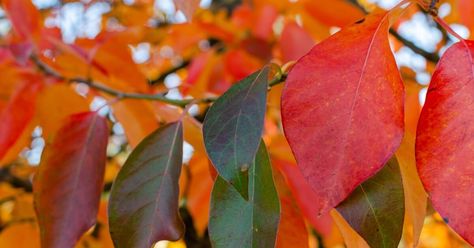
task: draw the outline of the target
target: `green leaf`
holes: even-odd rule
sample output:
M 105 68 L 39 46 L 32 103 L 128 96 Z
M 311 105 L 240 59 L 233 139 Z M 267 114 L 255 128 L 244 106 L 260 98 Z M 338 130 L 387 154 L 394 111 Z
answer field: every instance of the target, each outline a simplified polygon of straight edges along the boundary
M 256 247 L 274 247 L 280 216 L 280 207 L 278 197 L 273 180 L 270 161 L 263 141 L 262 141 L 253 165 L 250 170 L 249 175 L 249 200 L 245 201 L 233 187 L 220 177 L 217 178 L 212 193 L 209 226 L 209 234 L 213 247 L 218 248 L 223 247 L 227 248 Z
M 144 139 L 130 155 L 117 177 L 113 185 L 110 197 L 108 213 L 111 236 L 116 247 L 137 248 L 149 248 L 156 242 L 162 240 L 178 240 L 184 232 L 184 226 L 179 214 L 178 207 L 179 187 L 178 182 L 182 164 L 183 138 L 183 131 L 181 121 L 165 125 Z
M 269 67 L 268 66 L 244 79 L 232 87 L 225 93 L 212 105 L 207 114 L 204 122 L 203 129 L 205 146 L 210 159 L 217 170 L 220 176 L 236 188 L 239 193 L 246 199 L 248 199 L 248 172 L 257 152 L 263 131 L 264 119 L 266 107 Z
M 355 189 L 349 197 L 336 208 L 355 231 L 363 237 L 371 247 L 392 248 L 398 247 L 402 233 L 405 207 L 404 206 L 404 194 L 401 176 L 398 162 L 394 156 L 385 166 L 381 171 Z

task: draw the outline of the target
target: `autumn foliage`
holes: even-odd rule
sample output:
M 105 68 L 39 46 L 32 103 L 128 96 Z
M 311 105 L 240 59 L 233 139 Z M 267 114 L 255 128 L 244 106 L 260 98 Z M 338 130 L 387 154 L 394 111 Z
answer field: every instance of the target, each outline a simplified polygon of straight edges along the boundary
M 93 247 L 147 248 L 154 247 L 299 247 L 471 247 L 474 240 L 474 41 L 461 37 L 449 24 L 457 23 L 474 34 L 474 3 L 470 0 L 405 0 L 386 10 L 366 0 L 275 0 L 213 1 L 201 6 L 200 0 L 174 0 L 174 9 L 165 11 L 160 0 L 108 1 L 60 1 L 48 7 L 31 0 L 0 0 L 0 247 L 39 247 L 48 248 Z M 77 34 L 71 38 L 63 22 L 75 17 L 63 15 L 64 7 L 81 6 L 83 12 L 103 6 L 98 33 Z M 420 14 L 442 35 L 432 52 L 403 36 L 399 31 Z M 405 48 L 424 62 L 422 68 L 401 63 L 395 59 Z M 442 6 L 450 6 L 450 13 L 442 13 Z

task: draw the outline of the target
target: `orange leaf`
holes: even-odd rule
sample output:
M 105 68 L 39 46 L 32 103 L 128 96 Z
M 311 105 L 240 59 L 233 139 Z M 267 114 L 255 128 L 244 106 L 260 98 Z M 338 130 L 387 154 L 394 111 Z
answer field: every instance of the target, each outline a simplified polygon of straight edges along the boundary
M 348 25 L 360 19 L 364 16 L 363 12 L 356 7 L 351 3 L 347 1 L 343 0 L 334 0 L 330 1 L 324 0 L 305 0 L 301 2 L 304 6 L 313 17 L 318 20 L 329 26 L 334 26 L 343 27 Z
M 404 231 L 408 231 L 413 237 L 409 240 L 405 239 L 406 242 L 412 243 L 412 246 L 416 246 L 422 230 L 426 213 L 427 200 L 427 196 L 417 172 L 416 168 L 415 151 L 415 138 L 413 134 L 407 132 L 400 147 L 396 152 L 396 156 L 399 162 L 402 177 L 405 199 L 405 216 Z
M 20 224 L 16 224 L 12 225 L 4 230 L 0 234 L 0 247 L 7 247 L 30 248 L 40 248 L 39 230 L 36 224 L 30 223 L 24 223 Z
M 157 119 L 151 103 L 143 100 L 135 100 L 129 99 L 127 100 L 122 100 L 112 105 L 113 112 L 118 120 L 122 125 L 124 129 L 127 138 L 131 146 L 134 147 L 144 138 L 148 135 L 153 131 L 159 127 Z
M 209 170 L 209 161 L 206 155 L 195 153 L 190 163 L 183 168 L 182 177 L 186 176 L 191 179 L 187 184 L 183 190 L 187 191 L 187 206 L 189 211 L 193 218 L 194 224 L 198 234 L 203 235 L 208 223 L 210 198 L 211 192 L 214 182 Z
M 80 96 L 68 85 L 60 83 L 52 85 L 44 89 L 38 96 L 37 111 L 38 120 L 43 130 L 43 135 L 47 140 L 52 137 L 61 126 L 67 116 L 89 110 L 89 107 L 86 100 Z
M 284 177 L 277 170 L 273 170 L 274 174 L 273 175 L 280 201 L 281 209 L 281 214 L 279 226 L 277 234 L 276 247 L 279 248 L 290 248 L 292 247 L 305 248 L 309 247 L 308 240 L 308 233 L 304 219 L 294 199 L 290 190 L 286 184 Z

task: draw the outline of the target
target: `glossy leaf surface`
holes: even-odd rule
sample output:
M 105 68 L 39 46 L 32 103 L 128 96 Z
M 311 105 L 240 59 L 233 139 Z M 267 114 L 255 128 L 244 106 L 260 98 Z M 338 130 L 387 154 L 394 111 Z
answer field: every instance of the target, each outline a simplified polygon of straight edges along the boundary
M 244 198 L 248 198 L 248 172 L 257 152 L 260 142 L 263 129 L 264 119 L 266 107 L 267 91 L 269 68 L 266 67 L 260 71 L 256 72 L 238 83 L 231 88 L 214 103 L 207 113 L 203 126 L 203 132 L 206 149 L 210 159 L 222 178 L 234 186 Z
M 280 218 L 280 207 L 277 192 L 273 181 L 270 161 L 264 143 L 262 142 L 256 156 L 255 161 L 249 172 L 249 200 L 245 201 L 237 191 L 222 178 L 218 177 L 214 186 L 211 197 L 211 205 L 209 227 L 209 233 L 213 247 L 217 248 L 224 247 L 229 248 L 252 247 L 274 247 Z
M 34 192 L 35 206 L 41 233 L 41 239 L 42 247 L 58 248 L 73 247 L 85 232 L 95 224 L 103 185 L 106 157 L 106 149 L 108 138 L 108 128 L 106 120 L 94 112 L 85 112 L 69 117 L 58 132 L 51 144 L 46 146 L 34 183 Z
M 347 221 L 367 242 L 372 247 L 391 248 L 398 247 L 402 233 L 405 209 L 404 204 L 404 194 L 399 165 L 396 158 L 392 158 L 380 172 L 356 188 L 347 199 L 342 202 L 337 208 L 338 211 Z
M 416 155 L 417 165 L 420 177 L 434 207 L 454 230 L 474 246 L 474 213 L 471 209 L 474 205 L 474 128 L 472 124 L 474 120 L 474 62 L 474 41 L 465 41 L 453 45 L 443 56 L 432 78 L 428 91 L 426 101 L 421 114 L 417 132 L 416 149 Z
M 178 212 L 178 204 L 179 190 L 178 181 L 182 164 L 183 142 L 183 131 L 181 122 L 174 122 L 161 127 L 143 140 L 130 155 L 118 175 L 113 186 L 109 202 L 109 226 L 113 241 L 116 247 L 150 248 L 156 242 L 162 240 L 177 240 L 183 235 L 184 226 Z
M 320 214 L 324 214 L 343 200 L 361 183 L 381 169 L 399 146 L 403 135 L 404 126 L 403 109 L 403 85 L 387 37 L 390 15 L 389 11 L 376 14 L 372 14 L 315 46 L 308 54 L 299 60 L 290 72 L 282 98 L 282 118 L 286 136 L 298 162 L 299 167 L 318 197 L 323 200 L 314 203 Z

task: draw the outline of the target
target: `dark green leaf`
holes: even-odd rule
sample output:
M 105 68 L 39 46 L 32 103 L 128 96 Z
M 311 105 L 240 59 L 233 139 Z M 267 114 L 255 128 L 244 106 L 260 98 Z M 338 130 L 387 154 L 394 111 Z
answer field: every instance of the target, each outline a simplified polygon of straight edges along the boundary
M 336 208 L 341 214 L 354 229 L 358 233 L 364 238 L 371 247 L 392 248 L 398 247 L 402 233 L 404 217 L 404 195 L 402 181 L 398 162 L 394 156 L 380 172 L 356 188 L 348 198 Z
M 269 68 L 266 67 L 261 70 L 251 75 L 232 87 L 217 100 L 212 106 L 206 116 L 203 127 L 204 139 L 205 145 L 210 159 L 222 178 L 234 186 L 241 195 L 248 200 L 248 170 L 254 159 L 259 145 L 263 129 L 266 106 Z
M 179 215 L 178 208 L 179 187 L 178 182 L 182 164 L 183 134 L 181 121 L 163 126 L 143 140 L 130 155 L 117 177 L 112 188 L 109 204 L 109 222 L 111 235 L 116 247 L 135 248 L 150 248 L 153 243 L 162 240 L 178 240 L 184 232 L 184 225 Z
M 223 247 L 228 248 L 255 247 L 274 247 L 280 216 L 280 207 L 278 197 L 273 180 L 270 161 L 266 150 L 265 145 L 262 141 L 253 165 L 250 170 L 249 175 L 249 200 L 245 201 L 233 187 L 220 177 L 216 179 L 211 198 L 211 205 L 209 225 L 209 233 L 213 247 L 218 248 Z

